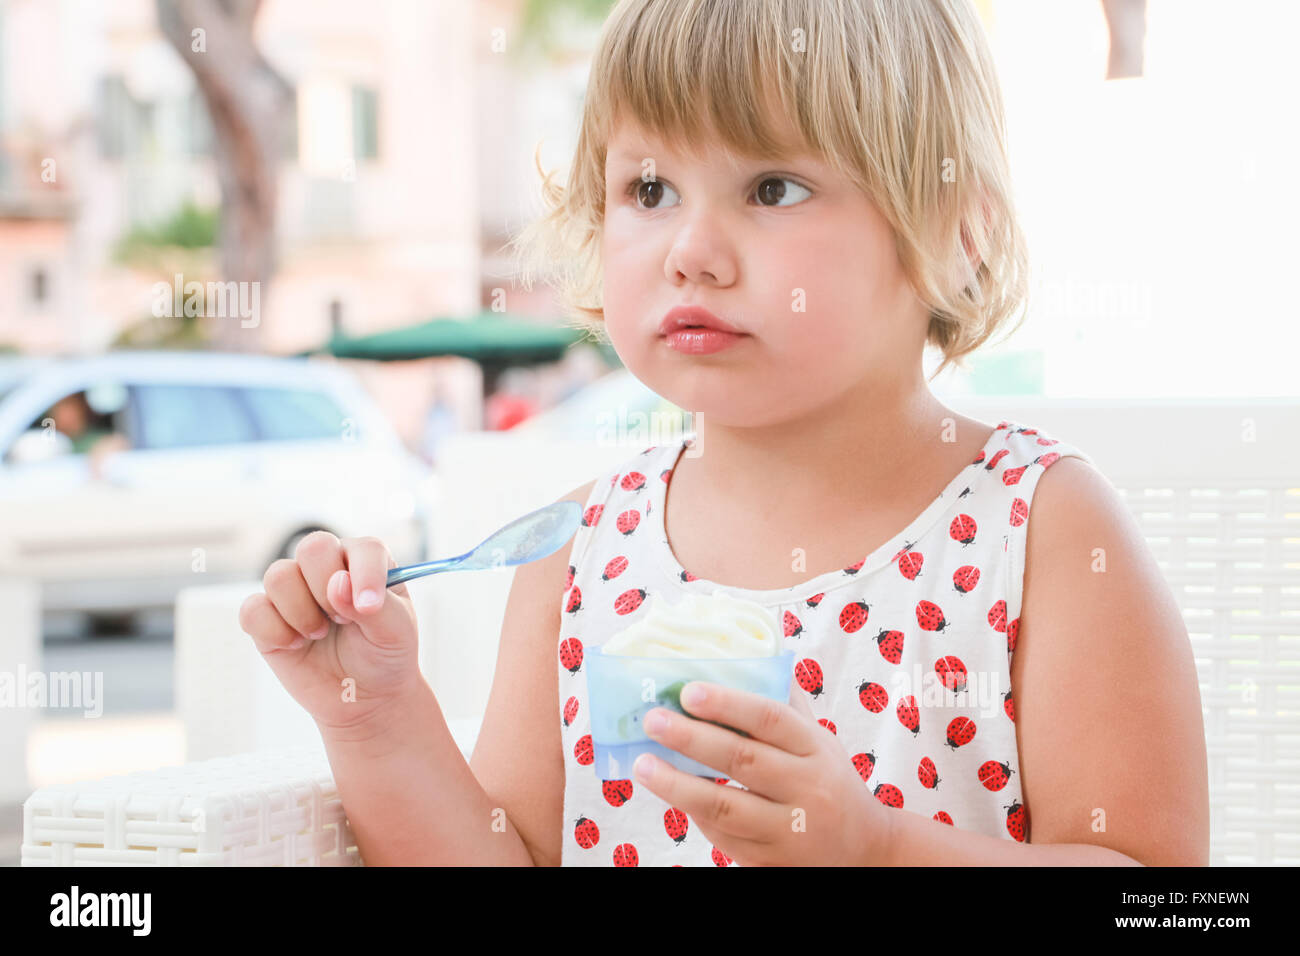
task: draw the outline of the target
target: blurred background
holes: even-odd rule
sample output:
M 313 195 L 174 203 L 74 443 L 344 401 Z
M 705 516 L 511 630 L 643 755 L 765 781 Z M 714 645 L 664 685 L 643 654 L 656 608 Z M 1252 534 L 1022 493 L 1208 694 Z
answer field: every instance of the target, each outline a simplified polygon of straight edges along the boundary
M 230 694 L 215 701 L 198 674 L 218 646 L 246 644 L 233 613 L 268 565 L 313 528 L 384 538 L 399 564 L 464 552 L 510 517 L 550 501 L 658 437 L 634 430 L 626 449 L 608 434 L 608 412 L 680 423 L 680 411 L 630 378 L 607 345 L 567 325 L 545 283 L 525 292 L 512 275 L 505 242 L 540 211 L 534 149 L 548 170 L 569 163 L 593 44 L 610 0 L 0 0 L 0 597 L 6 598 L 0 669 L 102 675 L 101 715 L 51 707 L 0 706 L 0 863 L 17 862 L 21 799 L 36 787 L 266 745 L 255 727 L 221 739 L 195 715 L 245 712 Z M 1296 396 L 1297 306 L 1282 287 L 1296 260 L 1297 61 L 1289 47 L 1300 23 L 1300 5 L 1282 1 L 976 0 L 996 57 L 1008 114 L 1014 188 L 1033 256 L 1029 317 L 1020 332 L 935 381 L 940 396 L 1169 397 Z M 466 574 L 411 585 L 430 609 L 421 666 L 444 681 L 465 652 L 490 677 L 495 648 L 455 652 L 436 643 L 457 625 Z M 509 469 L 527 443 L 555 450 L 555 474 L 524 476 Z M 470 717 L 483 701 L 447 690 L 443 708 Z

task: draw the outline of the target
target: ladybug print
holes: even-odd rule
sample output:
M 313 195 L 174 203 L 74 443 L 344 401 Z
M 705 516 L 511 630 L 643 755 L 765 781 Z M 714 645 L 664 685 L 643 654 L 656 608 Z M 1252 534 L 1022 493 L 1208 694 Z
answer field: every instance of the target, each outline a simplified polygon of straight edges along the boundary
M 641 519 L 641 513 L 635 509 L 629 509 L 619 514 L 616 521 L 616 525 L 619 531 L 626 536 L 632 533 L 638 526 Z
M 1006 630 L 1007 610 L 1005 600 L 1000 599 L 994 603 L 989 612 L 987 618 L 989 624 L 995 631 L 1002 632 Z
M 903 577 L 909 580 L 915 580 L 920 573 L 924 560 L 924 555 L 917 551 L 909 551 L 902 554 L 897 561 L 897 566 Z
M 867 622 L 869 607 L 865 602 L 855 601 L 844 606 L 839 617 L 839 624 L 844 633 L 855 633 Z
M 954 518 L 949 527 L 949 533 L 951 538 L 965 546 L 969 545 L 974 542 L 977 529 L 976 520 L 969 515 L 963 513 Z
M 740 864 L 705 835 L 692 837 L 688 812 L 649 795 L 634 779 L 603 780 L 598 776 L 593 734 L 601 733 L 592 713 L 586 654 L 644 616 L 650 595 L 660 595 L 668 606 L 720 595 L 748 599 L 763 610 L 802 699 L 813 710 L 808 721 L 832 734 L 866 790 L 885 806 L 921 813 L 946 826 L 967 828 L 1008 842 L 1029 842 L 1030 820 L 1022 792 L 1011 667 L 1020 622 L 1012 597 L 1019 594 L 1024 555 L 1038 474 L 1061 458 L 1082 452 L 1009 420 L 990 433 L 978 453 L 962 456 L 933 507 L 912 516 L 894 542 L 807 585 L 747 591 L 742 571 L 732 587 L 700 578 L 677 559 L 664 526 L 666 495 L 689 440 L 653 446 L 597 477 L 599 492 L 583 505 L 582 522 L 588 532 L 573 541 L 564 566 L 556 707 L 562 719 L 564 800 L 571 833 L 561 844 L 564 865 L 733 867 Z M 999 686 L 1003 715 L 977 716 L 970 708 L 953 709 L 975 686 L 976 676 Z M 744 568 L 744 529 L 718 527 L 716 544 Z M 707 769 L 698 779 L 746 792 L 740 782 Z M 766 504 L 774 513 L 784 505 L 778 487 Z M 920 712 L 937 690 L 939 711 Z M 760 630 L 757 616 L 740 626 Z
M 679 809 L 671 807 L 663 814 L 664 829 L 677 845 L 681 845 L 686 837 L 689 824 L 687 815 Z
M 931 758 L 927 757 L 923 757 L 918 767 L 918 778 L 922 786 L 928 789 L 935 789 L 940 781 L 935 765 Z
M 936 632 L 943 631 L 948 623 L 941 608 L 937 605 L 929 601 L 924 600 L 917 603 L 915 610 L 918 623 L 922 629 Z
M 574 832 L 575 842 L 584 849 L 592 849 L 599 841 L 600 835 L 598 826 L 592 821 L 584 816 L 577 818 Z
M 799 662 L 795 669 L 795 677 L 800 687 L 815 698 L 823 694 L 823 677 L 820 665 L 814 659 L 808 658 Z
M 949 690 L 959 693 L 965 689 L 967 684 L 968 672 L 964 663 L 958 657 L 950 655 L 939 659 L 935 662 L 934 668 L 944 686 Z
M 624 592 L 615 600 L 614 607 L 615 612 L 620 615 L 626 615 L 639 608 L 648 594 L 644 589 L 636 588 Z
M 617 867 L 637 867 L 639 864 L 639 857 L 636 849 L 634 845 L 630 843 L 623 843 L 615 848 L 613 854 L 613 865 Z
M 978 773 L 979 780 L 985 788 L 991 791 L 999 791 L 1005 787 L 1013 770 L 1008 764 L 990 760 L 980 766 Z
M 1025 842 L 1028 833 L 1029 819 L 1027 808 L 1018 802 L 1014 802 L 1007 807 L 1006 826 L 1007 832 L 1018 842 Z
M 947 725 L 947 745 L 955 750 L 959 747 L 968 743 L 973 739 L 976 733 L 976 725 L 970 718 L 962 716 L 955 718 Z
M 855 754 L 851 759 L 854 766 L 864 782 L 868 781 L 874 769 L 875 763 L 875 753 L 867 752 Z
M 872 793 L 882 804 L 900 809 L 904 808 L 904 798 L 902 792 L 895 786 L 891 784 L 879 784 Z
M 568 638 L 561 642 L 559 650 L 561 664 L 572 673 L 577 673 L 583 661 L 583 647 L 581 641 L 576 638 Z
M 873 713 L 881 713 L 888 704 L 888 694 L 882 685 L 872 682 L 862 682 L 858 688 L 859 701 L 864 708 Z
M 915 735 L 919 733 L 919 712 L 914 695 L 910 695 L 899 700 L 896 711 L 900 723 Z
M 630 779 L 603 781 L 602 790 L 606 800 L 612 807 L 619 807 L 631 799 L 633 792 L 633 785 Z
M 904 636 L 902 631 L 882 629 L 875 637 L 882 657 L 891 663 L 896 665 L 900 663 L 904 645 Z
M 958 592 L 963 594 L 968 593 L 974 589 L 980 578 L 980 572 L 978 568 L 972 565 L 965 565 L 954 572 L 953 579 L 954 587 Z

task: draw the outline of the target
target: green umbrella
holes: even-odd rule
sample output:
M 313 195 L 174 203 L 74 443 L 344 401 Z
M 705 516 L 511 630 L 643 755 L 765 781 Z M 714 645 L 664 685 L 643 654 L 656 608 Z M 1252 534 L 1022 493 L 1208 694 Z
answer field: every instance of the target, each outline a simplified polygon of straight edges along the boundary
M 442 356 L 459 356 L 494 366 L 541 364 L 560 360 L 569 346 L 587 337 L 586 330 L 512 318 L 499 313 L 484 312 L 467 319 L 444 317 L 407 327 L 356 337 L 336 334 L 322 346 L 299 354 L 306 355 L 324 351 L 337 357 L 387 361 Z

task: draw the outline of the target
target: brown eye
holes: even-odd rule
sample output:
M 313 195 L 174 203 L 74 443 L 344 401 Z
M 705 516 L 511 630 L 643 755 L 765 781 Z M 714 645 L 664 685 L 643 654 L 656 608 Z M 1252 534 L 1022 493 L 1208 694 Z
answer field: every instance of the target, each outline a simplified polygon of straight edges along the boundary
M 655 208 L 662 197 L 664 187 L 657 180 L 642 181 L 637 188 L 637 197 L 646 208 Z
M 766 205 L 774 205 L 779 203 L 786 193 L 785 180 L 777 178 L 769 178 L 760 183 L 757 192 L 761 202 Z

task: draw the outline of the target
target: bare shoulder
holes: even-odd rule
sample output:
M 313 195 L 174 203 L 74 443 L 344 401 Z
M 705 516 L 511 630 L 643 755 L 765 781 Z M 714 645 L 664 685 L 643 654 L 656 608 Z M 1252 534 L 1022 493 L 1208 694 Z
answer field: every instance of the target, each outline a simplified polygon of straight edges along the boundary
M 1033 843 L 1089 843 L 1108 847 L 1147 865 L 1208 865 L 1209 834 L 1208 777 L 1203 721 L 1195 662 L 1181 611 L 1138 525 L 1116 489 L 1092 464 L 1066 456 L 1045 469 L 1035 490 L 1028 524 L 1022 610 L 1011 674 L 1025 798 Z
M 547 557 L 515 568 L 500 636 L 494 679 L 470 765 L 477 780 L 519 834 L 536 865 L 560 865 L 563 800 L 563 769 L 558 702 L 556 644 L 561 622 L 561 606 L 573 538 Z M 556 500 L 585 503 L 595 484 L 595 479 Z

